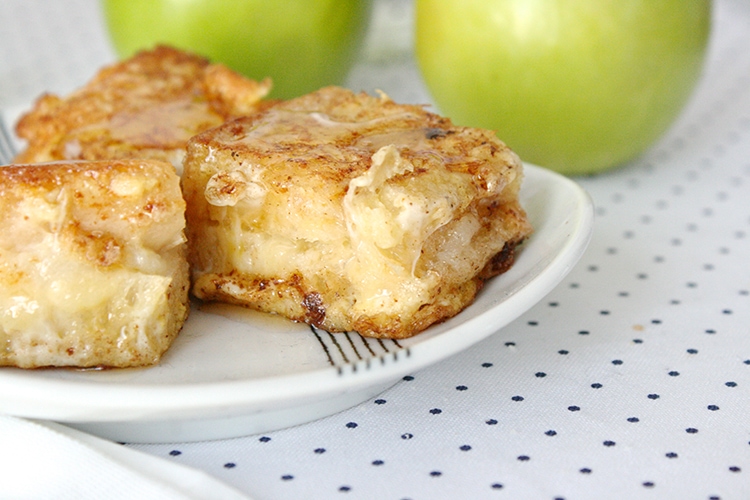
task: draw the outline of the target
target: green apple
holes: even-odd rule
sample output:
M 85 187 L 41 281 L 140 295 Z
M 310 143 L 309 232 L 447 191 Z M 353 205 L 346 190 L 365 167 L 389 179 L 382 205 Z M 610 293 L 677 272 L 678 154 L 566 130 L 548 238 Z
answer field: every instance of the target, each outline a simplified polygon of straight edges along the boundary
M 117 53 L 126 58 L 141 49 L 148 49 L 159 43 L 167 44 L 208 57 L 254 79 L 272 78 L 274 85 L 271 97 L 290 98 L 318 89 L 324 85 L 342 84 L 354 62 L 368 25 L 371 5 L 370 0 L 102 0 L 106 23 Z
M 423 78 L 438 108 L 459 124 L 491 129 L 525 160 L 570 175 L 592 173 L 623 164 L 637 157 L 662 136 L 680 113 L 700 77 L 710 31 L 711 0 L 461 0 L 416 0 L 415 52 Z

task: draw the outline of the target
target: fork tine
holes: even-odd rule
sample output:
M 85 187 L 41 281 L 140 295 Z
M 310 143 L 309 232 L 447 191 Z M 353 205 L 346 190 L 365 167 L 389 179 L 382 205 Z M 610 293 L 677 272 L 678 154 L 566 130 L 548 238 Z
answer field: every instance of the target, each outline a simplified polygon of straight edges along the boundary
M 16 149 L 12 137 L 1 111 L 0 113 L 0 164 L 4 164 L 11 163 L 16 154 Z

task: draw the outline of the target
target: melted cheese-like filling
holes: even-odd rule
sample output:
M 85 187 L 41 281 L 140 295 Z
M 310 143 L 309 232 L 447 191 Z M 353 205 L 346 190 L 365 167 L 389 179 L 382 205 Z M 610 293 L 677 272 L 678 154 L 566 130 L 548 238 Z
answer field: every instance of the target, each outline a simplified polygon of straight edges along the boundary
M 379 311 L 408 309 L 429 299 L 430 290 L 439 278 L 433 273 L 417 276 L 415 271 L 424 243 L 432 233 L 452 220 L 456 207 L 460 204 L 461 174 L 438 170 L 434 170 L 407 182 L 392 182 L 399 177 L 413 170 L 413 165 L 401 156 L 395 145 L 381 147 L 373 156 L 371 168 L 363 174 L 351 180 L 343 204 L 347 228 L 354 253 L 347 263 L 346 270 L 349 279 L 360 283 L 360 296 L 354 308 L 368 314 Z M 441 193 L 434 193 L 431 186 L 440 186 Z

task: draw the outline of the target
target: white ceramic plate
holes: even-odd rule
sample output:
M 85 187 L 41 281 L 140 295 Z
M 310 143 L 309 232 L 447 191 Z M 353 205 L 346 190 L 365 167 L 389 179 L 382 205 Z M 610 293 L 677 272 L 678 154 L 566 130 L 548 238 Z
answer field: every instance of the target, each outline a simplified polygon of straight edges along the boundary
M 233 437 L 263 432 L 310 421 L 340 411 L 373 397 L 405 376 L 458 352 L 499 330 L 538 302 L 560 282 L 582 255 L 591 236 L 593 213 L 591 199 L 577 184 L 562 176 L 537 167 L 527 166 L 521 197 L 536 232 L 520 249 L 515 265 L 506 273 L 490 280 L 472 305 L 455 317 L 412 338 L 398 341 L 369 339 L 353 334 L 331 334 L 276 317 L 227 306 L 193 311 L 182 332 L 159 365 L 153 368 L 94 371 L 55 369 L 28 371 L 12 368 L 0 368 L 0 413 L 53 420 L 114 440 L 126 442 L 179 442 Z

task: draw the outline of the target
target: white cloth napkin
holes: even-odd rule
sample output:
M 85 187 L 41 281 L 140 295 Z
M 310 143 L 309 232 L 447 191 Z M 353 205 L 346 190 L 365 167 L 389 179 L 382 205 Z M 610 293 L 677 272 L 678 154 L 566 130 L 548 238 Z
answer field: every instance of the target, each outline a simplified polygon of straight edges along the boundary
M 245 500 L 249 498 L 201 471 L 184 466 L 54 423 L 0 416 L 0 497 L 4 499 L 64 500 L 109 499 Z

